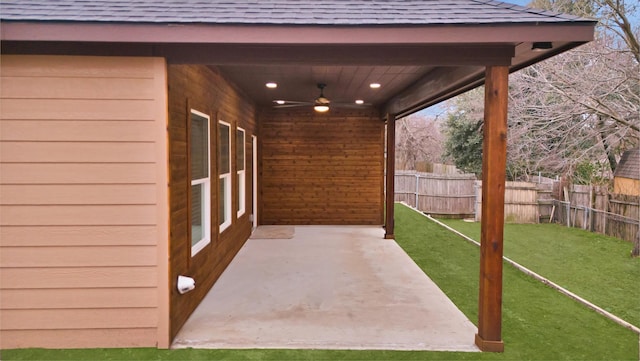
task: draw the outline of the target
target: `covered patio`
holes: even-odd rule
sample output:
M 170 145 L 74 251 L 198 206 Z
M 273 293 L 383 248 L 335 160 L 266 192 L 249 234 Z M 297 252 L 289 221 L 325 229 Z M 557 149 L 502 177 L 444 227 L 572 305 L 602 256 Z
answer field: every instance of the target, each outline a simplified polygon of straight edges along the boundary
M 41 317 L 40 307 L 24 306 L 32 289 L 18 290 L 14 306 L 33 316 L 33 324 L 27 325 L 17 316 L 12 345 L 43 346 L 22 341 L 49 337 L 45 345 L 102 346 L 126 345 L 167 347 L 194 346 L 190 332 L 205 324 L 212 330 L 198 347 L 291 347 L 281 342 L 294 342 L 311 347 L 375 348 L 387 344 L 396 349 L 440 349 L 441 344 L 426 345 L 425 340 L 456 333 L 428 328 L 441 322 L 455 326 L 451 311 L 436 312 L 433 287 L 391 240 L 394 236 L 394 166 L 395 121 L 484 84 L 485 92 L 483 130 L 482 213 L 482 241 L 479 277 L 477 330 L 465 331 L 461 345 L 486 351 L 502 352 L 502 261 L 509 74 L 593 40 L 595 21 L 488 0 L 326 1 L 252 1 L 67 1 L 65 6 L 51 6 L 49 1 L 4 0 L 0 28 L 3 63 L 13 65 L 13 87 L 7 93 L 2 116 L 12 122 L 15 132 L 6 137 L 7 162 L 34 174 L 19 186 L 37 189 L 42 179 L 82 196 L 36 202 L 28 197 L 7 205 L 17 216 L 4 222 L 18 230 L 12 247 L 31 247 L 15 258 L 34 274 L 45 268 L 56 281 L 59 267 L 69 267 L 79 274 L 109 266 L 109 273 L 96 272 L 96 280 L 81 280 L 74 286 L 87 303 L 63 302 L 69 315 L 99 314 L 101 319 L 92 326 L 63 320 L 54 326 Z M 372 225 L 365 248 L 359 235 L 332 234 L 337 228 L 318 229 L 294 226 L 297 236 L 322 234 L 320 239 L 251 239 L 221 279 L 217 280 L 257 225 L 297 225 Z M 72 227 L 81 240 L 63 234 L 60 240 L 30 244 L 20 240 L 36 226 Z M 141 304 L 121 304 L 122 297 L 95 305 L 93 292 L 116 289 L 126 295 L 141 285 L 155 296 L 140 297 Z M 96 169 L 107 173 L 111 191 L 122 197 L 97 200 L 106 179 L 90 179 L 89 187 L 69 174 L 96 174 Z M 314 317 L 319 329 L 305 330 L 292 315 L 298 307 Z M 149 187 L 146 198 L 134 201 L 120 190 L 131 185 Z M 176 284 L 180 275 L 196 279 L 197 288 L 181 295 Z M 361 344 L 344 344 L 343 331 L 361 335 Z M 141 247 L 145 255 L 122 260 L 132 246 Z M 131 226 L 140 227 L 145 237 L 120 235 Z M 66 293 L 67 283 L 53 287 L 46 297 Z M 192 319 L 209 309 L 213 312 L 182 327 L 202 300 Z M 105 261 L 93 256 L 99 245 L 112 257 Z M 144 271 L 141 283 L 129 275 L 131 269 Z M 60 310 L 52 306 L 45 313 L 58 321 Z M 53 284 L 38 276 L 33 288 Z M 307 293 L 293 281 L 315 285 Z M 113 217 L 85 211 L 88 205 Z M 33 217 L 27 206 L 47 216 Z M 86 230 L 107 229 L 94 235 Z M 28 325 L 29 338 L 20 332 Z M 280 323 L 259 323 L 274 318 Z M 91 256 L 75 257 L 77 251 Z
M 185 324 L 174 340 L 172 348 L 272 348 L 426 350 L 475 352 L 480 350 L 474 345 L 474 335 L 478 330 L 447 297 L 394 241 L 383 239 L 384 230 L 376 226 L 261 226 L 254 233 Z

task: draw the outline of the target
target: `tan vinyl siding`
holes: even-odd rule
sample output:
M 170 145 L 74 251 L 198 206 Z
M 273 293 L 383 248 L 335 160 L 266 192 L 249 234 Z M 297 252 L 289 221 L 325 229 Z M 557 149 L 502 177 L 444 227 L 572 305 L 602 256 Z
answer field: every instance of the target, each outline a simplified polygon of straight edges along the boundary
M 24 56 L 2 56 L 0 96 L 0 306 L 1 348 L 28 347 L 117 347 L 168 346 L 167 264 L 158 261 L 168 258 L 168 223 L 166 130 L 167 122 L 166 67 L 163 59 L 149 58 Z

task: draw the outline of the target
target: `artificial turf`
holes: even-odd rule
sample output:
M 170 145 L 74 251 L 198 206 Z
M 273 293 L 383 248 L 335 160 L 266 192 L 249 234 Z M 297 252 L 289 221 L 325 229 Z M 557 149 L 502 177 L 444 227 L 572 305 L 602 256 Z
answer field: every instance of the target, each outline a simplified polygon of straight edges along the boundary
M 629 256 L 634 244 L 623 240 L 557 224 L 506 224 L 504 230 L 504 255 L 513 260 L 640 328 L 640 258 L 633 258 Z M 480 240 L 480 224 L 455 220 L 440 220 L 444 223 L 478 241 Z
M 620 326 L 521 273 L 508 265 L 504 266 L 503 325 L 504 353 L 429 352 L 423 351 L 347 351 L 325 350 L 159 350 L 151 348 L 55 350 L 34 349 L 4 350 L 1 355 L 2 360 L 638 360 L 638 335 Z M 415 261 L 475 324 L 477 318 L 479 249 L 412 210 L 396 204 L 396 240 Z

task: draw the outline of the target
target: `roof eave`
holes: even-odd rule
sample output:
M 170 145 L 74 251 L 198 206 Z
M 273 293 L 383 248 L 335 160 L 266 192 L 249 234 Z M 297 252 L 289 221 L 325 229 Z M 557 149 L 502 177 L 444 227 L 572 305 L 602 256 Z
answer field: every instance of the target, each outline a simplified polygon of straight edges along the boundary
M 429 81 L 443 85 L 435 88 L 432 84 L 418 82 L 412 87 L 407 89 L 388 101 L 384 108 L 385 113 L 395 114 L 399 118 L 417 112 L 466 92 L 470 90 L 483 85 L 485 80 L 485 67 L 479 66 L 474 67 L 460 67 L 457 71 L 456 82 L 436 78 Z M 509 67 L 509 72 L 512 73 L 549 58 L 572 49 L 589 42 L 590 41 L 578 41 L 558 44 L 556 43 L 552 49 L 544 52 L 529 52 L 534 55 L 525 60 L 513 63 Z M 432 89 L 438 89 L 436 92 Z
M 592 41 L 595 22 L 586 20 L 551 23 L 503 23 L 481 24 L 399 25 L 322 26 L 316 25 L 303 26 L 299 25 L 199 24 L 172 23 L 168 24 L 140 23 L 12 21 L 0 21 L 0 39 L 4 41 L 46 41 L 91 42 L 158 43 L 195 43 L 244 44 L 248 43 L 273 44 L 428 44 L 485 43 L 510 43 L 526 41 Z

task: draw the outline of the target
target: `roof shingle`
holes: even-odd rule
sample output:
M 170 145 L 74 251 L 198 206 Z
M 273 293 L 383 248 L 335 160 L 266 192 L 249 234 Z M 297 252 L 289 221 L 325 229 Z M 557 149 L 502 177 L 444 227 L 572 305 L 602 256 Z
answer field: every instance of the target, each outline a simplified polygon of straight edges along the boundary
M 470 24 L 573 22 L 588 21 L 574 16 L 543 11 L 491 0 L 328 0 L 320 2 L 316 0 L 246 0 L 240 1 L 222 0 L 70 0 L 2 0 L 0 7 L 0 19 L 4 21 L 53 21 L 76 22 L 169 23 L 241 24 L 304 25 L 413 25 Z
M 615 177 L 619 177 L 633 179 L 640 179 L 640 148 L 637 148 L 625 151 L 621 158 L 614 174 Z

